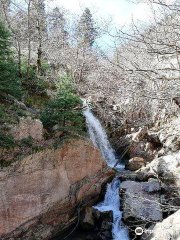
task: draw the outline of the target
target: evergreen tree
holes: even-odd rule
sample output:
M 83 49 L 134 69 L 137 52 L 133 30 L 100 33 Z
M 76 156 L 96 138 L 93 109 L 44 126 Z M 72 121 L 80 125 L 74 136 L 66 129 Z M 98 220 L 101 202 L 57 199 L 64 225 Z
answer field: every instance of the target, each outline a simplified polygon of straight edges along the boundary
M 78 32 L 79 44 L 83 44 L 87 46 L 88 47 L 92 47 L 97 36 L 97 30 L 96 30 L 94 21 L 91 13 L 89 9 L 90 8 L 86 8 L 83 13 L 80 20 L 78 27 Z
M 63 46 L 67 45 L 68 39 L 68 32 L 66 30 L 66 20 L 64 16 L 64 12 L 62 11 L 57 7 L 53 9 L 53 10 L 50 14 L 49 22 L 50 28 L 50 34 L 55 38 L 57 42 L 60 47 L 65 47 Z
M 11 49 L 11 44 L 9 31 L 7 30 L 1 21 L 0 22 L 0 96 L 2 97 L 7 94 L 10 94 L 16 96 L 20 95 L 20 88 L 18 74 L 18 70 L 17 66 L 13 60 L 13 55 Z
M 48 105 L 41 115 L 41 119 L 45 128 L 51 128 L 56 125 L 59 125 L 59 130 L 66 134 L 67 135 L 75 136 L 79 135 L 83 133 L 84 123 L 84 119 L 82 113 L 81 106 L 82 108 L 82 101 L 78 96 L 73 93 L 73 87 L 71 83 L 70 85 L 71 78 L 65 77 L 61 80 L 61 82 L 59 86 L 59 91 L 57 95 Z

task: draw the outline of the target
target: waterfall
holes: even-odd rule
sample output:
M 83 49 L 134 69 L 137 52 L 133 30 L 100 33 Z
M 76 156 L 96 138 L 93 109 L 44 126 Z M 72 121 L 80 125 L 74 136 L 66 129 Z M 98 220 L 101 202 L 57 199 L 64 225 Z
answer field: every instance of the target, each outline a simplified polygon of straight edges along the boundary
M 120 182 L 119 180 L 115 178 L 111 183 L 107 185 L 107 189 L 105 197 L 103 202 L 93 207 L 101 212 L 112 211 L 113 213 L 113 223 L 112 230 L 113 240 L 129 240 L 128 234 L 128 230 L 122 226 L 122 212 L 118 209 L 120 209 L 120 201 L 119 192 Z M 100 149 L 102 156 L 110 167 L 114 167 L 118 159 L 116 159 L 115 154 L 115 153 L 108 140 L 108 139 L 107 135 L 100 122 L 93 114 L 91 110 L 88 108 L 84 111 L 84 115 L 86 118 L 86 120 L 91 140 L 96 147 Z M 116 170 L 120 169 L 124 169 L 124 165 L 118 164 L 116 168 Z
M 116 159 L 115 154 L 115 153 L 108 140 L 107 135 L 100 122 L 93 114 L 91 110 L 88 108 L 84 111 L 84 115 L 86 118 L 86 120 L 90 136 L 90 138 L 95 146 L 100 149 L 102 157 L 106 160 L 107 164 L 111 167 L 114 167 L 118 159 Z M 116 169 L 123 169 L 124 167 L 123 165 L 119 164 L 118 164 Z
M 121 220 L 122 216 L 122 212 L 118 209 L 120 209 L 120 201 L 119 192 L 120 182 L 119 180 L 115 178 L 111 183 L 107 185 L 107 189 L 105 197 L 103 202 L 102 202 L 96 206 L 94 208 L 102 212 L 112 211 L 113 213 L 113 221 L 112 232 L 113 240 L 129 240 L 128 234 L 128 230 L 122 226 L 122 222 Z

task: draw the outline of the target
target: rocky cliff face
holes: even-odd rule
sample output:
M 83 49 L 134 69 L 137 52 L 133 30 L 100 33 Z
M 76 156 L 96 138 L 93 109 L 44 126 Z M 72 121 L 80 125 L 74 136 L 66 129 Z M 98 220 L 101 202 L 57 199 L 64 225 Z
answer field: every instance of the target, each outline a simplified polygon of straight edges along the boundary
M 0 171 L 0 187 L 1 191 L 0 200 L 0 238 L 3 239 L 48 239 L 61 233 L 77 221 L 77 209 L 86 205 L 90 205 L 95 203 L 101 190 L 101 185 L 113 174 L 112 170 L 107 167 L 105 162 L 101 157 L 100 152 L 88 141 L 72 141 L 71 144 L 67 144 L 63 148 L 55 150 L 49 149 L 43 151 L 29 156 L 5 169 Z
M 137 226 L 141 226 L 145 230 L 140 239 L 145 239 L 151 240 L 160 239 L 180 239 L 179 228 L 179 224 L 180 220 L 179 216 L 180 198 L 180 181 L 179 177 L 180 169 L 180 133 L 179 128 L 180 116 L 173 118 L 167 122 L 154 127 L 149 130 L 145 129 L 138 133 L 129 134 L 120 139 L 122 144 L 121 146 L 128 149 L 128 155 L 133 158 L 128 161 L 126 168 L 132 171 L 127 171 L 126 174 L 119 173 L 118 175 L 123 182 L 121 183 L 120 190 L 121 201 L 123 209 L 123 221 L 130 227 L 129 230 L 131 239 L 139 239 L 134 233 Z

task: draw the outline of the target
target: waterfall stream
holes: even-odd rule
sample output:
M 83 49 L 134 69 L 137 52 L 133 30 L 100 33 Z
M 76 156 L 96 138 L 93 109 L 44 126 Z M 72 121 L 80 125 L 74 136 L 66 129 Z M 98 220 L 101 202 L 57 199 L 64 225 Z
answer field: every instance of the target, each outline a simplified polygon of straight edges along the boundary
M 115 177 L 111 183 L 107 185 L 107 190 L 105 196 L 104 201 L 100 203 L 96 206 L 93 207 L 101 212 L 112 211 L 113 213 L 113 221 L 112 232 L 113 240 L 127 240 L 129 239 L 128 234 L 128 230 L 122 226 L 122 213 L 120 210 L 120 200 L 119 193 L 120 181 L 117 179 Z M 117 159 L 115 155 L 115 153 L 108 140 L 108 139 L 107 135 L 100 122 L 93 114 L 91 110 L 88 108 L 84 111 L 84 115 L 86 118 L 86 120 L 91 140 L 96 147 L 100 149 L 103 158 L 106 159 L 107 164 L 111 167 L 113 167 L 117 161 Z M 124 169 L 124 166 L 122 164 L 118 164 L 116 168 L 116 170 L 120 169 Z
M 105 196 L 104 201 L 97 205 L 98 206 L 93 207 L 101 212 L 113 211 L 113 221 L 112 232 L 113 240 L 127 240 L 129 239 L 128 234 L 128 230 L 122 226 L 122 222 L 121 220 L 122 216 L 122 212 L 118 209 L 120 209 L 120 201 L 119 192 L 120 182 L 119 180 L 115 178 L 111 183 L 107 185 L 107 190 Z
M 95 146 L 100 149 L 102 157 L 104 158 L 109 166 L 113 168 L 116 163 L 118 159 L 116 158 L 115 153 L 108 140 L 108 139 L 107 135 L 100 122 L 93 114 L 91 110 L 88 108 L 84 111 L 84 115 L 86 118 L 86 120 L 90 136 L 90 138 Z M 121 164 L 118 164 L 116 168 L 118 171 L 118 169 L 122 169 L 125 167 Z

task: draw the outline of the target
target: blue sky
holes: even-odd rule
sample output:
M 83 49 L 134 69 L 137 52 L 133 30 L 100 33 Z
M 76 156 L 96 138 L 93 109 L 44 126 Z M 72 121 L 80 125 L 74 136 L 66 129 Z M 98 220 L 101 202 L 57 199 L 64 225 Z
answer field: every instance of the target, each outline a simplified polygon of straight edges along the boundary
M 56 6 L 62 6 L 72 12 L 76 14 L 81 15 L 83 10 L 85 7 L 89 7 L 92 13 L 93 12 L 94 12 L 94 16 L 98 18 L 108 19 L 112 18 L 114 27 L 119 28 L 122 26 L 130 24 L 132 17 L 136 20 L 148 21 L 149 17 L 149 9 L 148 5 L 142 3 L 138 4 L 135 4 L 126 0 L 54 0 L 49 2 L 49 7 L 53 8 Z M 101 38 L 99 42 L 101 46 L 105 46 L 107 42 L 107 44 L 111 45 L 110 37 L 106 35 Z
M 138 4 L 131 3 L 125 0 L 55 0 L 51 2 L 48 5 L 52 7 L 55 6 L 64 6 L 64 8 L 68 9 L 73 12 L 79 14 L 81 14 L 82 10 L 86 7 L 89 7 L 92 11 L 96 12 L 96 14 L 105 18 L 111 16 L 115 19 L 114 20 L 117 25 L 121 25 L 127 22 L 127 23 L 131 21 L 132 15 L 134 18 L 138 18 L 141 20 L 146 20 L 148 15 L 148 6 L 142 3 Z

